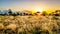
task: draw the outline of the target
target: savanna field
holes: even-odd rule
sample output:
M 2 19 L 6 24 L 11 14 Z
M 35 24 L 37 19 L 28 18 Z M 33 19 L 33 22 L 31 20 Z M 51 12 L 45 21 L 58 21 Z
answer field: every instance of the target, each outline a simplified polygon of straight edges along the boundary
M 0 34 L 60 34 L 60 16 L 0 16 Z

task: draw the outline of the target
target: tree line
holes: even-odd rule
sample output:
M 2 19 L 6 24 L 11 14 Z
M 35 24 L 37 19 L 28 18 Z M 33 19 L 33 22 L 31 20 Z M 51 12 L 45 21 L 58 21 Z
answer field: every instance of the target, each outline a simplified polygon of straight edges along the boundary
M 18 13 L 20 12 L 13 13 L 11 9 L 10 8 L 8 14 L 7 13 L 3 14 L 0 14 L 1 15 L 6 16 L 4 15 L 10 15 L 14 16 L 21 15 L 19 16 L 31 15 L 37 15 L 41 13 L 39 12 L 37 12 L 33 14 L 29 13 Z M 46 11 L 43 11 L 41 15 L 45 16 L 48 15 L 59 16 L 60 16 L 60 10 L 56 10 L 55 12 L 52 12 L 48 14 L 47 13 Z

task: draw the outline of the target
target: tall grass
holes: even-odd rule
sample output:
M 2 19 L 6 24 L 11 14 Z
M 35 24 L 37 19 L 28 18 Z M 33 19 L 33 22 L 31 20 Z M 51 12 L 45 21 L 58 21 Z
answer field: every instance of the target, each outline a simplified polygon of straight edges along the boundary
M 1 30 L 0 34 L 2 33 L 3 34 L 58 34 L 59 33 L 60 21 L 59 22 L 60 18 L 60 17 L 52 16 L 0 16 L 0 32 Z

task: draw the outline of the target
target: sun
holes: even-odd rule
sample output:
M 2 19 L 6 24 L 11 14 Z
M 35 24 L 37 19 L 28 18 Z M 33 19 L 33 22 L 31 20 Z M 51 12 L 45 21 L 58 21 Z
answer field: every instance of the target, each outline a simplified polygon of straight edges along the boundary
M 35 12 L 42 12 L 42 10 L 40 9 L 34 9 Z
M 36 12 L 42 12 L 42 10 L 40 9 L 36 9 Z
M 33 14 L 37 12 L 43 13 L 41 12 L 44 12 L 40 9 L 34 9 L 32 10 L 31 11 L 32 15 Z

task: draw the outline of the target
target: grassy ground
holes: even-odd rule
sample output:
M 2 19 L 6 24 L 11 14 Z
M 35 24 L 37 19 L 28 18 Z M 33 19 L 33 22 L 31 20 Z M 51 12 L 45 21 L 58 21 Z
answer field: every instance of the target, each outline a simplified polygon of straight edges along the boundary
M 60 32 L 58 31 L 60 31 L 59 27 L 60 29 L 60 16 L 0 16 L 0 34 L 60 34 Z

